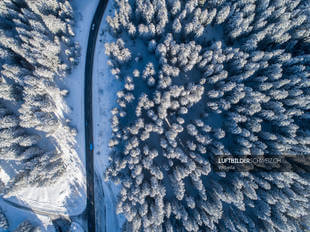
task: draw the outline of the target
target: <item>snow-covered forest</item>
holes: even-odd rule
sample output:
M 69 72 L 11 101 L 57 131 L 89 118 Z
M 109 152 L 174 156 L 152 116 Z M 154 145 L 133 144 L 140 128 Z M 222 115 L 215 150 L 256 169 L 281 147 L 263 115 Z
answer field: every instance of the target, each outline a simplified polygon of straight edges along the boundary
M 71 128 L 67 115 L 69 109 L 64 99 L 68 91 L 61 87 L 62 80 L 71 70 L 76 61 L 79 51 L 78 46 L 73 41 L 73 11 L 68 0 L 0 0 L 0 7 L 0 140 L 0 194 L 9 194 L 13 191 L 26 186 L 42 186 L 49 185 L 66 172 L 66 165 L 64 156 L 73 146 L 74 142 L 75 130 Z
M 310 2 L 305 0 L 115 0 L 115 10 L 107 19 L 114 41 L 105 43 L 105 52 L 110 58 L 109 64 L 113 75 L 124 87 L 117 94 L 118 107 L 112 110 L 112 123 L 113 137 L 109 143 L 113 150 L 110 156 L 110 166 L 106 169 L 105 178 L 121 185 L 117 212 L 124 215 L 128 221 L 123 226 L 124 231 L 303 231 L 310 230 L 310 174 L 301 170 L 294 172 L 215 172 L 210 163 L 210 157 L 221 154 L 242 155 L 259 155 L 263 154 L 278 155 L 310 155 Z

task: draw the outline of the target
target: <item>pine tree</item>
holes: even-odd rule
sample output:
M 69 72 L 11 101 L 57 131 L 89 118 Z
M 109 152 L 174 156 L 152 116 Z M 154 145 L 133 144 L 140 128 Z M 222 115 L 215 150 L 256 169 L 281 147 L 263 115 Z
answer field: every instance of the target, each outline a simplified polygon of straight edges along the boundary
M 122 186 L 117 213 L 123 213 L 127 219 L 124 228 L 131 231 L 302 231 L 309 226 L 308 217 L 309 176 L 301 173 L 300 168 L 293 173 L 257 172 L 215 172 L 212 158 L 217 155 L 258 155 L 309 154 L 308 116 L 309 112 L 309 35 L 307 31 L 310 27 L 308 3 L 302 0 L 294 2 L 261 0 L 239 1 L 142 1 L 127 2 L 134 11 L 129 21 L 137 30 L 138 34 L 134 42 L 140 46 L 131 46 L 133 41 L 123 42 L 133 34 L 128 28 L 119 26 L 115 41 L 122 40 L 121 48 L 115 48 L 117 42 L 113 41 L 107 44 L 107 54 L 115 64 L 115 76 L 125 76 L 120 80 L 124 87 L 118 102 L 120 111 L 126 111 L 126 116 L 122 117 L 114 110 L 112 127 L 118 129 L 113 132 L 111 162 L 106 172 L 107 179 L 119 181 Z M 123 48 L 133 57 L 143 53 L 143 59 L 137 58 L 134 63 L 129 59 L 122 63 L 117 60 Z M 126 6 L 117 5 L 115 16 L 127 11 Z M 134 76 L 126 79 L 128 72 Z M 128 102 L 136 103 L 134 108 Z M 115 26 L 111 24 L 112 31 Z
M 0 209 L 0 228 L 2 228 L 4 230 L 8 230 L 9 226 L 8 220 L 7 220 L 6 216 L 1 208 Z

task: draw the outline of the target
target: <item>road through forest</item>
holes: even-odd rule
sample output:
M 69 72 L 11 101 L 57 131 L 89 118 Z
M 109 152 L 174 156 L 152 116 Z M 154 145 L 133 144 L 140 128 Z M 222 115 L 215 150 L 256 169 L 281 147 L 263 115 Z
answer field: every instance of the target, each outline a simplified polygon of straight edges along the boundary
M 86 57 L 85 72 L 84 106 L 85 128 L 86 167 L 87 191 L 87 204 L 85 214 L 87 215 L 88 231 L 93 232 L 96 230 L 95 200 L 94 187 L 94 166 L 93 127 L 93 113 L 92 90 L 93 64 L 97 38 L 101 21 L 105 10 L 107 5 L 108 0 L 100 0 L 98 5 L 90 27 Z
M 93 65 L 96 43 L 100 25 L 102 18 L 108 2 L 108 0 L 100 0 L 91 24 L 90 29 L 87 48 L 85 68 L 85 75 L 84 98 L 84 107 L 85 127 L 86 167 L 87 191 L 87 203 L 86 208 L 83 214 L 86 215 L 87 220 L 88 232 L 95 232 L 96 228 L 95 202 L 94 191 L 94 177 L 95 173 L 94 171 L 93 134 L 93 130 L 92 89 Z M 62 216 L 58 213 L 46 212 L 45 211 L 35 210 L 30 207 L 22 206 L 18 204 L 5 199 L 2 199 L 6 202 L 12 206 L 25 210 L 32 211 L 37 214 L 49 216 Z

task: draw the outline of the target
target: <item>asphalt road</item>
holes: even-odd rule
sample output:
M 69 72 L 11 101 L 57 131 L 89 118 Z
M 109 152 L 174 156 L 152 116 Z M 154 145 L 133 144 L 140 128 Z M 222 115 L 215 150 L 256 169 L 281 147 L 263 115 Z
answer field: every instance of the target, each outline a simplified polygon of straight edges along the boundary
M 97 38 L 101 21 L 107 4 L 108 0 L 100 0 L 98 5 L 90 27 L 86 57 L 85 72 L 84 106 L 85 124 L 85 136 L 86 158 L 86 166 L 87 188 L 87 202 L 86 211 L 88 227 L 88 232 L 94 232 L 96 229 L 95 200 L 94 187 L 94 155 L 93 148 L 94 150 L 93 139 L 93 114 L 92 109 L 93 105 L 92 98 L 92 88 L 93 66 L 94 56 Z
M 95 232 L 96 228 L 95 202 L 94 185 L 94 179 L 95 175 L 94 168 L 94 155 L 93 148 L 94 150 L 93 139 L 93 132 L 92 93 L 92 84 L 93 66 L 94 56 L 97 38 L 101 21 L 105 10 L 107 5 L 108 0 L 100 0 L 98 5 L 90 27 L 86 57 L 85 71 L 84 102 L 85 128 L 85 137 L 86 159 L 86 168 L 87 190 L 87 204 L 86 209 L 83 214 L 86 215 L 88 227 L 88 232 Z M 18 204 L 5 199 L 2 199 L 6 202 L 12 206 L 25 210 L 31 211 L 38 214 L 53 217 L 57 217 L 62 216 L 58 213 L 46 212 L 45 211 L 35 210 L 30 207 L 22 206 Z

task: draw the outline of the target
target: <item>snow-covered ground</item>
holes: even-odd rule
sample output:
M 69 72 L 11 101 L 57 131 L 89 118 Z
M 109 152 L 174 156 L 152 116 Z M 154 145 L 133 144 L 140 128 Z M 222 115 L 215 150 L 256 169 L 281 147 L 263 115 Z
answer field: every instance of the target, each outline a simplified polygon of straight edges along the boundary
M 51 232 L 55 232 L 55 229 L 49 216 L 41 215 L 37 215 L 33 212 L 27 210 L 17 209 L 16 207 L 12 206 L 4 201 L 4 200 L 0 198 L 0 205 L 4 213 L 5 213 L 9 223 L 9 231 L 14 231 L 20 223 L 21 223 L 26 220 L 28 220 L 35 226 L 40 226 L 43 232 L 44 231 Z
M 116 214 L 116 202 L 119 188 L 112 183 L 107 183 L 103 181 L 103 173 L 108 164 L 108 158 L 110 150 L 108 144 L 112 134 L 110 122 L 111 120 L 111 109 L 116 107 L 116 92 L 120 90 L 120 82 L 115 79 L 111 73 L 108 64 L 108 58 L 105 54 L 104 42 L 114 40 L 108 32 L 107 29 L 106 17 L 112 10 L 113 1 L 109 1 L 102 20 L 99 31 L 99 35 L 97 39 L 96 50 L 94 61 L 93 92 L 94 141 L 95 167 L 95 171 L 99 181 L 102 182 L 95 184 L 96 200 L 97 220 L 99 231 L 114 232 L 120 231 L 120 229 L 124 219 L 120 216 Z M 98 195 L 103 191 L 103 196 Z
M 73 0 L 72 4 L 75 14 L 76 23 L 75 28 L 76 37 L 75 41 L 79 43 L 81 56 L 78 65 L 74 67 L 72 72 L 63 82 L 61 87 L 68 89 L 69 93 L 65 100 L 70 109 L 67 115 L 71 121 L 69 125 L 76 129 L 78 133 L 75 139 L 69 138 L 63 138 L 61 127 L 57 135 L 56 140 L 64 140 L 71 146 L 62 146 L 61 149 L 65 155 L 65 162 L 67 166 L 67 171 L 66 175 L 60 178 L 56 183 L 46 187 L 36 188 L 24 188 L 9 196 L 7 199 L 18 204 L 29 207 L 36 211 L 50 212 L 51 214 L 68 215 L 73 216 L 81 214 L 84 210 L 86 206 L 86 184 L 85 171 L 84 120 L 84 74 L 87 44 L 91 21 L 99 1 L 97 0 Z M 49 226 L 51 223 L 49 217 L 36 215 L 33 213 L 18 209 L 8 205 L 2 200 L 0 206 L 6 209 L 9 221 L 14 219 L 16 215 L 20 215 L 16 221 L 12 228 L 22 220 L 27 219 L 33 220 L 37 223 L 41 221 L 41 224 L 46 231 L 51 231 Z

